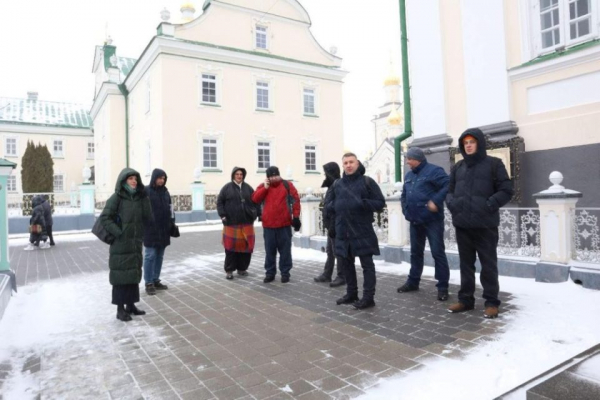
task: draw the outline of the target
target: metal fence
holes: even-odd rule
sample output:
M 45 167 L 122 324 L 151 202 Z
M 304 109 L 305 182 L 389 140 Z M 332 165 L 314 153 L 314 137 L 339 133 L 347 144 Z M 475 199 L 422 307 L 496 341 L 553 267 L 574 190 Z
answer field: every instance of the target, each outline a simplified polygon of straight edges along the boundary
M 386 206 L 381 212 L 377 212 L 373 213 L 373 227 L 377 237 L 380 244 L 384 244 L 387 243 L 388 237 L 389 227 L 388 210 Z M 317 219 L 318 235 L 323 236 L 327 236 L 327 229 L 324 225 L 323 220 L 323 205 L 320 205 L 318 214 Z
M 598 221 L 600 214 L 600 208 L 577 208 L 574 210 L 573 229 L 575 244 L 575 250 L 573 256 L 575 260 L 592 263 L 600 263 L 600 231 Z
M 30 216 L 32 213 L 32 201 L 35 196 L 43 196 L 48 200 L 55 215 L 62 215 L 75 214 L 79 213 L 79 192 L 66 192 L 62 193 L 8 193 L 7 196 L 8 217 L 25 216 Z

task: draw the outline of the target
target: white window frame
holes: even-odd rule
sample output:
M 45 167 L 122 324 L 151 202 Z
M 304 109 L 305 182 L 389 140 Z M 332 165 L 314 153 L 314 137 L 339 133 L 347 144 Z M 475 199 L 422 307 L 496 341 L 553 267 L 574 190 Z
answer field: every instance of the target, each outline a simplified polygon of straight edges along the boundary
M 4 156 L 7 157 L 18 157 L 19 155 L 19 147 L 18 145 L 19 141 L 17 136 L 5 136 L 4 139 Z M 8 151 L 9 149 L 8 140 L 13 140 L 15 141 L 14 146 L 14 153 L 9 153 Z
M 87 142 L 86 155 L 86 159 L 90 160 L 94 160 L 95 158 L 95 142 L 93 141 L 89 141 Z M 92 149 L 93 151 L 94 152 L 90 153 L 90 145 L 92 145 Z
M 223 69 L 212 64 L 203 64 L 205 65 L 197 64 L 198 105 L 200 108 L 205 107 L 216 107 L 218 108 L 223 106 Z M 213 75 L 215 78 L 215 102 L 206 102 L 203 98 L 203 81 L 204 83 L 203 75 Z
M 147 78 L 145 84 L 145 90 L 146 88 L 145 97 L 145 114 L 146 114 L 150 113 L 151 109 L 151 82 L 149 78 Z
M 273 149 L 273 145 L 272 141 L 259 139 L 256 143 L 256 167 L 259 172 L 265 171 L 269 166 L 275 165 L 273 157 L 274 155 Z M 260 164 L 260 150 L 264 150 L 268 148 L 269 154 L 269 158 L 268 165 L 261 167 Z M 264 159 L 263 162 L 264 164 Z
M 527 13 L 525 27 L 529 26 L 529 36 L 524 43 L 525 50 L 530 46 L 530 56 L 526 61 L 542 55 L 548 54 L 558 50 L 572 47 L 587 41 L 593 40 L 599 37 L 599 30 L 598 26 L 600 18 L 600 0 L 589 0 L 590 14 L 590 30 L 589 34 L 573 39 L 570 38 L 570 24 L 571 24 L 569 7 L 571 3 L 577 0 L 558 0 L 559 30 L 560 40 L 556 45 L 545 48 L 542 48 L 541 9 L 540 0 L 527 0 Z
M 218 105 L 219 93 L 218 77 L 216 74 L 207 72 L 202 72 L 200 75 L 201 104 Z M 210 84 L 214 84 L 214 101 L 207 100 L 204 96 L 204 83 Z M 208 96 L 211 97 L 210 93 Z
M 254 30 L 254 48 L 258 50 L 269 50 L 269 26 L 265 24 L 256 24 Z M 259 35 L 264 41 L 264 47 L 259 46 Z
M 65 158 L 66 150 L 66 143 L 64 139 L 62 138 L 56 138 L 52 139 L 52 158 Z M 60 142 L 61 151 L 58 153 L 55 148 L 58 141 L 59 142 Z
M 210 130 L 208 131 L 199 131 L 197 135 L 199 163 L 200 167 L 203 172 L 223 172 L 223 150 L 224 136 L 223 132 Z M 216 154 L 217 156 L 216 160 L 217 164 L 216 167 L 204 167 L 204 140 L 216 140 Z
M 56 193 L 64 193 L 65 191 L 66 174 L 64 173 L 58 172 L 53 175 L 53 192 Z M 59 177 L 59 175 L 62 179 L 62 188 L 61 190 L 57 190 L 56 187 L 56 183 L 55 181 L 56 177 Z
M 304 165 L 305 173 L 314 173 L 319 171 L 318 168 L 319 163 L 318 148 L 317 144 L 313 143 L 305 143 L 304 146 Z M 307 157 L 310 152 L 314 155 L 314 169 L 310 169 L 308 168 L 309 166 L 307 162 Z M 308 147 L 312 147 L 312 149 L 308 149 Z
M 8 193 L 14 193 L 18 192 L 18 180 L 16 175 L 12 174 L 7 176 L 7 187 L 6 189 Z M 14 189 L 11 185 L 11 183 L 14 183 Z
M 272 111 L 273 107 L 272 106 L 272 97 L 271 82 L 268 80 L 257 80 L 255 83 L 255 109 L 258 111 Z M 267 99 L 267 107 L 263 107 L 259 106 L 259 90 L 266 91 Z
M 202 170 L 215 170 L 219 169 L 219 142 L 217 138 L 213 137 L 202 137 Z M 207 160 L 205 150 L 208 149 L 214 149 L 214 160 L 211 159 Z M 210 163 L 214 162 L 214 165 L 206 165 L 207 161 Z M 211 155 L 209 151 L 209 156 Z

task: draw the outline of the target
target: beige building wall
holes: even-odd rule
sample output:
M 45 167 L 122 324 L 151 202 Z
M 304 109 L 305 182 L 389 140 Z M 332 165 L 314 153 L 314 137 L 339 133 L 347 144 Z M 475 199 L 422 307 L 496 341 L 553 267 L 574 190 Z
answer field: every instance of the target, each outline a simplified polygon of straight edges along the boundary
M 83 182 L 82 171 L 85 165 L 91 166 L 95 163 L 93 158 L 88 158 L 88 143 L 95 141 L 90 130 L 84 129 L 53 128 L 47 127 L 29 127 L 25 125 L 18 125 L 10 126 L 0 126 L 0 153 L 2 157 L 18 165 L 13 171 L 13 175 L 16 176 L 17 190 L 12 192 L 22 192 L 22 181 L 21 177 L 22 165 L 22 158 L 26 150 L 28 140 L 36 144 L 46 145 L 52 157 L 54 174 L 63 176 L 63 190 L 56 193 L 65 193 L 71 191 L 72 185 L 78 186 Z M 6 137 L 17 138 L 17 156 L 6 155 Z M 54 140 L 62 141 L 63 148 L 62 155 L 56 154 L 53 150 Z

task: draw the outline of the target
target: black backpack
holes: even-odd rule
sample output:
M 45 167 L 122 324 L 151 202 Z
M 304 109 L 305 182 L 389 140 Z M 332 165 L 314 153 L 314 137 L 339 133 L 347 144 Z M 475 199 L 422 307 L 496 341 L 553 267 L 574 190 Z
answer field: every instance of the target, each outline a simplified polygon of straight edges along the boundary
M 99 216 L 95 222 L 92 228 L 91 232 L 96 236 L 103 242 L 110 245 L 114 242 L 115 238 L 112 234 L 108 232 L 102 224 Z M 121 219 L 119 214 L 121 205 L 121 200 L 119 196 L 117 196 L 119 202 L 115 222 L 117 225 L 121 226 Z

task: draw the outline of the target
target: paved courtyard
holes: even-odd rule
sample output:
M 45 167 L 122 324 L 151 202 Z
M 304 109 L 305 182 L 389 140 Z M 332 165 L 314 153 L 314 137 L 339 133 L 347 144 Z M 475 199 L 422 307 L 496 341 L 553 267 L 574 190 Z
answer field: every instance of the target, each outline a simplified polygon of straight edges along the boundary
M 364 311 L 334 304 L 345 290 L 312 282 L 322 268 L 321 261 L 295 260 L 290 283 L 264 283 L 262 233 L 259 229 L 249 276 L 227 281 L 224 277 L 219 231 L 184 233 L 167 250 L 162 278 L 171 288 L 152 297 L 143 293 L 139 306 L 148 313 L 126 324 L 115 319 L 115 307 L 111 305 L 107 271 L 108 247 L 98 241 L 61 241 L 61 236 L 56 237 L 57 246 L 49 250 L 26 252 L 20 247 L 11 247 L 12 266 L 21 290 L 39 281 L 75 280 L 83 289 L 79 295 L 85 310 L 98 315 L 90 322 L 78 325 L 75 317 L 72 331 L 61 345 L 37 346 L 18 356 L 27 358 L 21 371 L 29 371 L 34 392 L 42 399 L 349 399 L 365 393 L 382 379 L 408 374 L 441 357 L 461 358 L 481 344 L 502 334 L 503 320 L 488 321 L 483 319 L 481 301 L 476 312 L 451 316 L 435 298 L 435 281 L 423 280 L 420 292 L 401 295 L 395 289 L 406 277 L 377 273 L 376 308 Z M 0 390 L 14 367 L 9 361 L 0 359 Z M 504 312 L 515 312 L 508 293 L 502 293 Z M 451 286 L 451 301 L 456 300 L 457 286 Z

